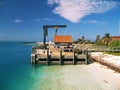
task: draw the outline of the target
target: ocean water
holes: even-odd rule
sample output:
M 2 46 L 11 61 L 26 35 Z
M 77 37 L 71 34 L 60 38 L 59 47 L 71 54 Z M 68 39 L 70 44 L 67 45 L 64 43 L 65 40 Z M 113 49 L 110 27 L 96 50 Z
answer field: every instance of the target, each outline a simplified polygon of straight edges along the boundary
M 98 84 L 99 80 L 97 82 L 94 77 L 90 72 L 89 69 L 89 65 L 62 65 L 64 66 L 57 65 L 53 65 L 49 66 L 45 65 L 38 65 L 32 66 L 31 63 L 31 49 L 32 45 L 23 44 L 15 42 L 0 42 L 0 90 L 120 90 L 112 88 L 106 89 L 106 86 L 103 86 L 104 84 L 103 80 L 100 86 L 99 82 Z
M 74 73 L 76 72 L 73 71 L 78 70 L 79 72 L 79 69 L 77 69 L 77 66 L 72 66 L 74 65 L 68 66 L 58 66 L 60 65 L 55 66 L 39 65 L 32 66 L 30 61 L 31 57 L 31 49 L 32 45 L 23 44 L 15 42 L 0 42 L 0 90 L 69 90 L 78 90 L 76 84 L 78 83 L 73 80 L 72 82 L 72 77 L 68 75 L 70 75 L 70 73 Z M 81 66 L 81 69 L 83 73 L 84 68 L 83 70 L 84 66 Z M 81 79 L 83 74 L 84 77 L 86 73 L 82 74 L 81 75 Z M 84 90 L 84 87 L 81 86 L 81 90 L 83 87 L 83 90 Z M 78 77 L 80 76 L 76 76 L 76 74 L 75 75 L 74 77 Z M 70 78 L 71 80 L 69 83 Z M 87 78 L 88 80 L 90 79 L 88 78 Z M 95 84 L 94 82 L 93 84 Z
M 32 83 L 30 74 L 31 74 L 32 69 L 30 61 L 31 49 L 31 45 L 16 43 L 18 42 L 0 42 L 0 90 L 29 90 L 26 88 L 28 88 L 31 83 Z

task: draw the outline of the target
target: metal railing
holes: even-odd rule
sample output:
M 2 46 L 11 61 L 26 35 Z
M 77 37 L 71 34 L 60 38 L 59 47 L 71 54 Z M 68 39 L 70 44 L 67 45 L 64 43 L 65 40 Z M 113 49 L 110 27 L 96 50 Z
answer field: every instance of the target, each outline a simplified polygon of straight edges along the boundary
M 94 47 L 89 47 L 88 50 L 92 52 L 120 52 L 120 47 L 116 47 L 104 46 L 92 46 Z
M 119 47 L 115 47 L 105 46 L 95 46 L 83 47 L 79 46 L 81 50 L 86 50 L 86 49 L 91 52 L 120 52 L 120 45 Z M 39 49 L 44 49 L 44 46 L 42 45 L 36 45 L 32 47 L 32 53 L 36 53 L 36 50 Z M 74 48 L 73 47 L 73 49 L 74 49 Z

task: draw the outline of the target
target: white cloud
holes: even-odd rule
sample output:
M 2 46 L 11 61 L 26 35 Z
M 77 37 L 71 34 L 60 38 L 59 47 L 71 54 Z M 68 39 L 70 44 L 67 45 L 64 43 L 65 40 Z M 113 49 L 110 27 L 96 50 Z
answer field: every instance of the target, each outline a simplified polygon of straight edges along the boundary
M 48 4 L 60 3 L 59 2 L 60 0 L 48 0 Z
M 88 20 L 86 21 L 80 21 L 84 24 L 97 24 L 104 25 L 108 23 L 104 21 L 91 20 Z
M 110 0 L 48 0 L 48 4 L 50 5 L 54 5 L 52 4 L 58 5 L 54 8 L 53 12 L 56 14 L 58 14 L 62 17 L 72 22 L 76 23 L 80 21 L 80 20 L 86 16 L 91 14 L 94 13 L 102 13 L 107 11 L 111 9 L 117 5 L 118 3 L 114 1 Z
M 35 21 L 40 22 L 42 20 L 40 19 L 35 19 Z
M 19 23 L 24 22 L 20 19 L 15 19 L 14 21 L 15 23 Z
M 45 21 L 52 21 L 52 19 L 50 18 L 44 18 Z

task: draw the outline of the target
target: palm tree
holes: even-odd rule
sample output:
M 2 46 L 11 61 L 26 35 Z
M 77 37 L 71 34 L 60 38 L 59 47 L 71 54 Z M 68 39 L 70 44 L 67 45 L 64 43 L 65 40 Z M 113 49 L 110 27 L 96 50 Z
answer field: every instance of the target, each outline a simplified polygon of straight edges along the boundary
M 95 43 L 96 41 L 96 45 L 100 40 L 100 35 L 97 35 L 96 38 Z
M 111 38 L 110 33 L 105 33 L 104 37 L 102 38 L 102 42 L 106 45 L 108 45 L 112 39 Z
M 85 41 L 85 36 L 83 36 L 81 37 L 82 43 L 85 43 L 86 39 Z

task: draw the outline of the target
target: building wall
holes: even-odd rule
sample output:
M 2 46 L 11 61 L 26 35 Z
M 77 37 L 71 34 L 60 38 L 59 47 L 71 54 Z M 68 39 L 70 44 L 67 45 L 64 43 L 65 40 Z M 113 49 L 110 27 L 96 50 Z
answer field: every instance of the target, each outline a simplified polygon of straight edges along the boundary
M 55 47 L 60 48 L 64 48 L 64 47 L 69 45 L 72 46 L 72 43 L 55 43 Z

